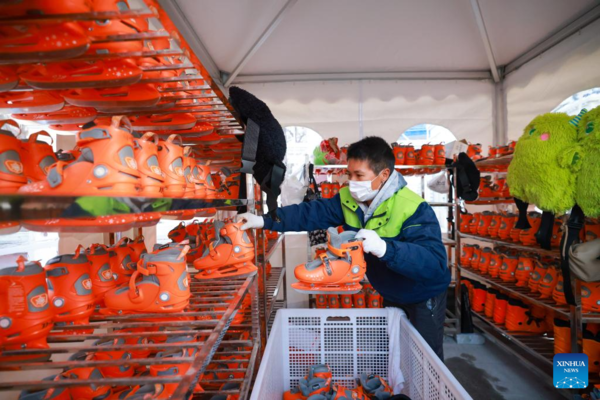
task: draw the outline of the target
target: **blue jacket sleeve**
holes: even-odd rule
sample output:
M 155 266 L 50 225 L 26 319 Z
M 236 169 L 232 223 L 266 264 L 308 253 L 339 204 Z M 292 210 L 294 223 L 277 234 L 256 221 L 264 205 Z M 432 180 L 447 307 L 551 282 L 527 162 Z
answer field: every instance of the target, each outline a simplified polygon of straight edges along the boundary
M 270 217 L 264 216 L 265 223 L 264 228 L 270 230 L 282 232 L 289 232 L 310 231 L 338 226 L 344 224 L 344 218 L 339 194 L 330 199 L 321 199 L 289 206 L 278 208 L 276 212 L 281 222 L 274 222 Z
M 385 239 L 387 246 L 386 253 L 381 259 L 395 272 L 416 281 L 426 281 L 444 278 L 448 272 L 446 251 L 441 239 L 441 232 L 438 220 L 429 204 L 423 202 L 417 209 L 414 214 L 404 222 L 400 235 L 395 239 Z

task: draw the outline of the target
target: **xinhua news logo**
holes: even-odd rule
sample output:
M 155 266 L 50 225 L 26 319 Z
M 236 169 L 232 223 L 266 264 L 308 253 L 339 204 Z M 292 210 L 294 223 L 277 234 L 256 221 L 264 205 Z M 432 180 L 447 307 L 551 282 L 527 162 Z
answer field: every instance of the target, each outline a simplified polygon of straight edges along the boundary
M 567 354 L 556 354 L 554 357 L 553 375 L 554 387 L 560 389 L 585 389 L 588 385 L 588 357 L 586 354 L 576 353 L 569 353 Z

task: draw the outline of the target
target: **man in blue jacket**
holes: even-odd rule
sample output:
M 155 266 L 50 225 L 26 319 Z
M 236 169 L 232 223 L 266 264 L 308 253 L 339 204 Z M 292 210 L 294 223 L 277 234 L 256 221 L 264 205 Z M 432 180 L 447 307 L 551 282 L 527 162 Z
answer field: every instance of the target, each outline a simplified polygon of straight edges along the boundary
M 443 327 L 445 316 L 447 289 L 451 278 L 447 263 L 447 254 L 441 238 L 441 231 L 437 218 L 428 203 L 408 188 L 403 176 L 394 169 L 395 159 L 391 147 L 380 137 L 368 137 L 351 145 L 348 150 L 349 187 L 343 187 L 335 198 L 318 200 L 280 208 L 276 211 L 281 222 L 276 222 L 269 218 L 246 213 L 237 217 L 246 221 L 241 229 L 262 228 L 281 232 L 294 231 L 310 231 L 343 225 L 344 230 L 358 231 L 356 237 L 363 239 L 368 280 L 383 297 L 385 306 L 400 307 L 407 313 L 410 320 L 438 356 L 443 360 Z

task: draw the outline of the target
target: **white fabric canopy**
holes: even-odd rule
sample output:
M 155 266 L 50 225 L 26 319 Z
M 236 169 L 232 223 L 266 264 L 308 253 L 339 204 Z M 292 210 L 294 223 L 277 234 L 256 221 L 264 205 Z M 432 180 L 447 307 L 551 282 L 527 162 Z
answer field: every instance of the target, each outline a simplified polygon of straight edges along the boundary
M 267 103 L 280 123 L 285 126 L 306 126 L 318 132 L 324 137 L 339 137 L 341 144 L 348 144 L 359 139 L 360 125 L 360 86 L 362 83 L 362 115 L 364 136 L 375 135 L 383 137 L 389 142 L 396 141 L 405 130 L 418 124 L 429 123 L 446 127 L 458 137 L 481 143 L 487 146 L 491 144 L 492 120 L 491 121 L 493 85 L 489 82 L 425 81 L 346 81 L 344 82 L 312 82 L 290 83 L 252 84 L 241 85 L 247 90 L 253 93 Z
M 506 114 L 497 125 L 499 133 L 513 139 L 519 136 L 523 128 L 535 115 L 550 111 L 567 97 L 579 91 L 600 85 L 600 20 L 595 22 L 507 76 L 501 84 L 504 99 L 496 96 L 492 80 L 449 80 L 383 81 L 369 80 L 251 83 L 241 85 L 265 101 L 282 124 L 310 127 L 325 137 L 338 136 L 342 143 L 349 143 L 364 135 L 379 135 L 394 142 L 404 130 L 420 123 L 436 124 L 448 128 L 458 137 L 487 146 L 493 143 L 497 99 L 506 104 Z M 470 0 L 300 0 L 292 4 L 271 34 L 248 59 L 234 82 L 267 81 L 276 74 L 293 75 L 315 73 L 448 72 L 490 71 L 490 64 L 482 35 Z M 203 0 L 174 0 L 219 69 L 226 74 L 233 72 L 289 0 Z M 597 0 L 477 0 L 493 58 L 497 66 L 506 65 L 553 34 L 594 9 Z
M 537 115 L 550 112 L 568 97 L 578 92 L 595 87 L 600 87 L 600 21 L 597 21 L 552 49 L 508 76 L 504 83 L 506 88 L 508 112 L 508 138 L 517 139 L 522 133 L 525 126 Z

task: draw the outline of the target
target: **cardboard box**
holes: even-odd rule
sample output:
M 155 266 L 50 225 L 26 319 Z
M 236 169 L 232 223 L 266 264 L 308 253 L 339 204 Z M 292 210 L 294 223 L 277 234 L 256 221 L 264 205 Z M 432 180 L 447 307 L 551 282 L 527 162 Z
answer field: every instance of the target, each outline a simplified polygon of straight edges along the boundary
M 459 153 L 464 152 L 466 153 L 468 148 L 468 143 L 465 139 L 458 141 L 453 141 L 446 144 L 445 143 L 446 158 L 453 158 L 459 154 Z

